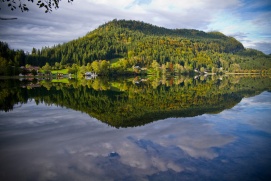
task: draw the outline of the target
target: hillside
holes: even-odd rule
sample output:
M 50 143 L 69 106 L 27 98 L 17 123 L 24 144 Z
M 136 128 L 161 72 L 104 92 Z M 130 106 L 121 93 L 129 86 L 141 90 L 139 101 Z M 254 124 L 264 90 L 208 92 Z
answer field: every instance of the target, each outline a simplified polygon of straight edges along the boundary
M 136 21 L 114 20 L 103 25 L 81 38 L 52 48 L 43 48 L 40 55 L 49 56 L 52 62 L 61 62 L 62 64 L 71 63 L 76 63 L 80 65 L 85 64 L 94 60 L 107 59 L 107 60 L 120 57 L 129 58 L 136 56 L 140 59 L 137 61 L 144 61 L 145 59 L 156 60 L 161 63 L 165 63 L 167 61 L 179 61 L 175 59 L 181 59 L 201 51 L 212 50 L 213 52 L 228 53 L 239 51 L 244 49 L 243 45 L 232 37 L 228 37 L 220 33 L 206 33 L 202 31 L 195 30 L 179 29 L 173 30 L 155 26 L 145 23 Z
M 43 66 L 47 62 L 53 67 L 56 62 L 63 66 L 75 64 L 79 66 L 84 66 L 95 61 L 103 60 L 110 61 L 111 65 L 111 72 L 121 73 L 135 66 L 150 68 L 156 70 L 158 66 L 167 69 L 177 69 L 181 72 L 191 72 L 195 69 L 204 69 L 215 72 L 222 67 L 224 71 L 228 71 L 232 72 L 271 69 L 271 56 L 266 55 L 259 51 L 251 49 L 245 49 L 241 43 L 232 37 L 229 37 L 219 32 L 206 32 L 190 29 L 169 29 L 152 25 L 147 23 L 129 20 L 114 20 L 100 26 L 96 29 L 88 33 L 83 37 L 77 39 L 63 44 L 52 47 L 46 47 L 39 50 L 33 48 L 31 55 L 26 57 L 25 63 L 38 66 Z M 90 64 L 88 69 L 92 69 Z

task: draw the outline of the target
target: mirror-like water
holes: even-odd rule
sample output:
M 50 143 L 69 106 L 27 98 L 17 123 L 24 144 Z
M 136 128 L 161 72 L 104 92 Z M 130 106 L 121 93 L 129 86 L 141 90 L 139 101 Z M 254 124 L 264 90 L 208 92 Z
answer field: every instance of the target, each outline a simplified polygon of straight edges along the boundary
M 224 77 L 223 79 L 211 78 L 200 80 L 185 78 L 160 80 L 146 79 L 114 80 L 88 80 L 61 82 L 34 81 L 1 80 L 0 101 L 1 108 L 0 117 L 0 180 L 268 180 L 271 176 L 270 170 L 271 166 L 271 107 L 270 78 L 258 77 Z

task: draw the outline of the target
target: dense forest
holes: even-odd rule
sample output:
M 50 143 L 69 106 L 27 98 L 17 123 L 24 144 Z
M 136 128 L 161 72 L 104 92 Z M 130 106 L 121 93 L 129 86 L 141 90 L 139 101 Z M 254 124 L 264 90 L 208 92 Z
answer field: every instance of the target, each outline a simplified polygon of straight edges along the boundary
M 17 75 L 21 72 L 20 71 L 19 67 L 25 65 L 25 62 L 26 56 L 23 50 L 16 50 L 18 51 L 12 50 L 10 49 L 7 43 L 1 42 L 0 43 L 0 75 Z
M 162 79 L 162 80 L 133 78 L 129 79 L 115 79 L 109 80 L 105 77 L 91 80 L 81 79 L 72 79 L 65 82 L 61 79 L 58 83 L 45 80 L 24 81 L 20 81 L 16 79 L 0 79 L 0 110 L 8 111 L 29 101 L 35 101 L 36 104 L 43 103 L 49 105 L 53 104 L 66 107 L 84 112 L 112 126 L 119 127 L 129 127 L 142 125 L 154 121 L 171 117 L 186 117 L 195 116 L 206 113 L 216 113 L 232 107 L 241 101 L 241 98 L 258 94 L 266 90 L 271 90 L 271 82 L 269 77 L 256 76 L 252 77 L 236 76 L 222 77 L 224 78 L 213 77 L 198 79 L 194 79 L 182 76 Z
M 7 43 L 1 43 L 0 48 L 1 49 L 0 62 L 1 68 L 0 75 L 6 73 L 3 71 L 12 71 L 2 67 L 16 67 L 28 64 L 41 67 L 47 64 L 54 69 L 61 69 L 67 67 L 80 67 L 85 71 L 98 71 L 99 74 L 122 73 L 135 67 L 143 67 L 146 69 L 150 69 L 152 73 L 159 71 L 167 71 L 176 73 L 187 73 L 191 72 L 195 69 L 216 73 L 220 70 L 232 72 L 242 72 L 246 73 L 251 72 L 271 72 L 271 56 L 263 54 L 262 52 L 252 49 L 247 49 L 238 41 L 232 37 L 226 36 L 219 32 L 206 32 L 190 29 L 168 29 L 137 21 L 117 20 L 113 20 L 88 33 L 83 37 L 77 39 L 66 43 L 40 49 L 33 48 L 32 52 L 26 56 L 22 50 L 9 50 Z
M 88 33 L 83 37 L 77 39 L 66 43 L 40 49 L 33 48 L 32 52 L 26 56 L 22 51 L 8 51 L 6 43 L 1 43 L 1 56 L 0 64 L 10 66 L 26 65 L 41 66 L 48 65 L 55 69 L 59 69 L 67 67 L 77 66 L 85 71 L 98 71 L 99 74 L 119 73 L 125 73 L 129 69 L 135 71 L 134 67 L 138 67 L 148 69 L 153 73 L 164 71 L 182 73 L 187 73 L 191 72 L 195 69 L 216 73 L 221 70 L 232 72 L 241 72 L 245 73 L 250 72 L 271 72 L 271 56 L 253 49 L 247 49 L 238 41 L 235 38 L 226 36 L 219 32 L 206 32 L 190 29 L 169 29 L 152 25 L 147 23 L 129 20 L 114 20 L 100 26 L 96 29 Z M 96 68 L 100 66 L 104 68 Z

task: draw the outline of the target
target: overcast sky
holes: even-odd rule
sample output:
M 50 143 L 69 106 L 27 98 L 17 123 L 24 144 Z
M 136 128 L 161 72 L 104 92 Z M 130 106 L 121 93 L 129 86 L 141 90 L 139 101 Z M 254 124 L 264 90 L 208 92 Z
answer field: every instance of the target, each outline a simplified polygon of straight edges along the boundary
M 1 8 L 0 13 L 1 18 L 17 17 L 17 20 L 0 20 L 0 40 L 8 43 L 11 49 L 22 49 L 26 51 L 31 51 L 33 47 L 38 48 L 66 42 L 83 36 L 96 28 L 100 25 L 114 19 L 138 20 L 168 28 L 181 28 L 196 29 L 206 31 L 220 31 L 226 35 L 231 36 L 242 42 L 244 46 L 260 50 L 267 54 L 271 53 L 271 0 L 76 0 L 72 3 L 68 3 L 67 0 L 62 0 L 59 5 L 61 7 L 51 13 L 44 13 L 44 9 L 39 9 L 36 5 L 25 0 L 30 10 L 29 12 L 12 11 L 0 1 Z

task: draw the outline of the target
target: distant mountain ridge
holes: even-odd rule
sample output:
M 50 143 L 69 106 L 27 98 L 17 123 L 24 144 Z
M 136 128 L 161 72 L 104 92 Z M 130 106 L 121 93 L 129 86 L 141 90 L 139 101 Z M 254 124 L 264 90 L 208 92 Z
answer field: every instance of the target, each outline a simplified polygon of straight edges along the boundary
M 99 29 L 100 29 L 112 26 L 113 27 L 119 27 L 124 29 L 128 29 L 132 31 L 137 31 L 142 33 L 146 35 L 165 36 L 170 36 L 182 38 L 185 38 L 196 41 L 204 40 L 213 41 L 228 41 L 236 44 L 236 47 L 232 50 L 230 51 L 237 51 L 244 50 L 244 47 L 241 42 L 237 41 L 234 37 L 229 37 L 220 32 L 216 31 L 206 33 L 206 32 L 194 29 L 170 29 L 154 25 L 140 21 L 130 20 L 118 20 L 114 19 L 114 20 L 104 24 L 104 25 L 99 26 L 98 30 Z
M 117 26 L 130 29 L 130 30 L 139 31 L 145 34 L 154 35 L 172 35 L 184 37 L 201 38 L 199 37 L 206 38 L 210 38 L 214 39 L 227 38 L 223 33 L 218 32 L 214 32 L 206 33 L 206 32 L 194 29 L 170 29 L 154 25 L 140 21 L 130 20 L 118 20 L 114 19 L 114 20 L 99 26 L 99 28 L 104 28 L 108 26 Z

